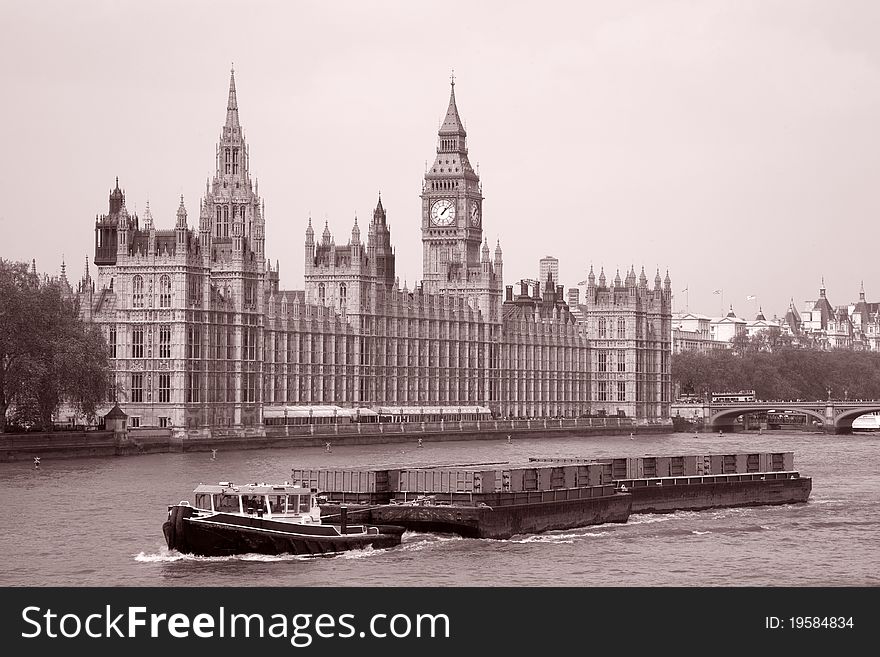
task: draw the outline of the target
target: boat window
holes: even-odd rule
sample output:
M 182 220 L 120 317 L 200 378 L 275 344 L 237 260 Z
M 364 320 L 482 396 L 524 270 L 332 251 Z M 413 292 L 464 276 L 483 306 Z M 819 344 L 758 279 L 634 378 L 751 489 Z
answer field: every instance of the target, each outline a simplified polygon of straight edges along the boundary
M 214 511 L 233 512 L 239 512 L 238 496 L 221 494 L 214 494 Z
M 310 501 L 310 496 L 306 495 L 299 496 L 300 500 L 299 501 L 299 507 L 300 513 L 309 513 L 311 508 Z
M 284 495 L 270 495 L 269 500 L 271 505 L 272 513 L 278 514 L 285 513 L 284 504 L 286 496 Z
M 204 493 L 195 495 L 195 507 L 201 509 L 211 509 L 211 495 Z

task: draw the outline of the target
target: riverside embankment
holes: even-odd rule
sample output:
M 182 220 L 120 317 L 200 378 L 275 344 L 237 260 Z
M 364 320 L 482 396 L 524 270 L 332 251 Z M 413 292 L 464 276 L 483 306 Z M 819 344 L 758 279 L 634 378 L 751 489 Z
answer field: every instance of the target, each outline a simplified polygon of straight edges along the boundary
M 35 458 L 67 458 L 123 456 L 176 452 L 205 452 L 217 449 L 234 450 L 301 447 L 383 444 L 387 443 L 430 442 L 473 440 L 495 440 L 509 436 L 517 439 L 551 437 L 664 434 L 671 432 L 671 425 L 658 424 L 640 425 L 627 418 L 574 418 L 568 419 L 497 420 L 464 422 L 428 423 L 408 423 L 286 426 L 233 429 L 216 429 L 130 428 L 125 431 L 60 431 L 44 433 L 0 434 L 0 462 L 31 460 Z

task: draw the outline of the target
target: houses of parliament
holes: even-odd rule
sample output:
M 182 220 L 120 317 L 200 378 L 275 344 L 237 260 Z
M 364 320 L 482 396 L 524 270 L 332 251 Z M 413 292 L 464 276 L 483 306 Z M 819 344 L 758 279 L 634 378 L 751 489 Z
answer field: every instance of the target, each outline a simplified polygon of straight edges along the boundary
M 387 212 L 380 196 L 369 221 L 333 235 L 328 224 L 305 227 L 304 290 L 280 290 L 278 267 L 267 258 L 265 206 L 251 177 L 249 151 L 242 132 L 234 73 L 230 77 L 226 117 L 215 153 L 213 175 L 192 215 L 181 196 L 173 228 L 158 228 L 147 204 L 142 217 L 128 209 L 118 178 L 110 194 L 108 213 L 96 216 L 94 261 L 98 275 L 85 274 L 77 289 L 82 315 L 102 326 L 111 352 L 115 383 L 111 394 L 137 426 L 173 426 L 190 430 L 260 427 L 267 408 L 334 406 L 349 409 L 452 407 L 483 407 L 496 417 L 531 418 L 622 414 L 644 422 L 667 421 L 670 415 L 671 282 L 630 269 L 623 280 L 590 271 L 585 287 L 568 290 L 551 278 L 505 286 L 501 244 L 490 245 L 483 234 L 484 221 L 491 221 L 491 211 L 484 212 L 481 179 L 470 163 L 465 129 L 456 104 L 454 80 L 432 163 L 425 173 L 421 189 L 422 281 L 411 289 L 399 285 Z

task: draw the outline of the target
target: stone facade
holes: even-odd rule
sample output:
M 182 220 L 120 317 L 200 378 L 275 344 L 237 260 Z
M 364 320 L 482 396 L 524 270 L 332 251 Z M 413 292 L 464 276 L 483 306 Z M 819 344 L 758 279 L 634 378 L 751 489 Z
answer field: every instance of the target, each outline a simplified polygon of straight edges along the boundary
M 78 290 L 84 315 L 104 326 L 115 368 L 114 397 L 135 424 L 183 427 L 191 430 L 261 426 L 263 405 L 336 405 L 355 408 L 387 406 L 486 406 L 497 417 L 570 417 L 599 413 L 656 421 L 670 418 L 671 290 L 669 278 L 649 289 L 643 274 L 639 284 L 632 270 L 625 285 L 591 281 L 582 303 L 574 307 L 565 302 L 562 287 L 550 277 L 539 285 L 524 283 L 515 298 L 511 285 L 504 296 L 502 250 L 499 242 L 492 253 L 483 234 L 483 199 L 480 178 L 469 163 L 465 132 L 452 87 L 433 165 L 425 173 L 422 190 L 423 281 L 410 289 L 399 284 L 386 209 L 379 197 L 363 240 L 357 217 L 345 242 L 337 244 L 326 222 L 318 240 L 310 219 L 306 230 L 304 290 L 279 290 L 279 266 L 272 267 L 265 254 L 265 207 L 249 174 L 249 155 L 240 125 L 234 75 L 230 79 L 226 119 L 215 154 L 215 172 L 200 203 L 198 229 L 189 227 L 182 197 L 173 230 L 156 230 L 148 205 L 143 219 L 128 210 L 119 183 L 110 193 L 108 213 L 95 219 L 97 280 L 86 277 Z

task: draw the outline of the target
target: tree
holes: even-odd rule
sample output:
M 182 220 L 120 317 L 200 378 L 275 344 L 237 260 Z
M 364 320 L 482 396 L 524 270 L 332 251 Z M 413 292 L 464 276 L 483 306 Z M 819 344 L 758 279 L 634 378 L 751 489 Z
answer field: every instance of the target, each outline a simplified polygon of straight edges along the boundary
M 685 352 L 674 356 L 672 362 L 672 378 L 683 393 L 715 392 L 754 389 L 759 399 L 776 400 L 796 399 L 813 400 L 826 399 L 829 388 L 835 398 L 868 399 L 880 399 L 880 354 L 875 352 L 833 351 L 778 346 L 771 351 L 761 351 L 746 349 L 738 356 L 730 350 L 707 353 Z
M 36 337 L 30 329 L 29 314 L 31 305 L 27 298 L 36 293 L 39 286 L 36 276 L 30 274 L 25 263 L 7 261 L 0 258 L 0 431 L 5 430 L 7 412 L 14 399 L 21 394 L 24 374 L 28 371 L 28 357 L 35 349 Z
M 0 354 L 3 362 L 0 371 L 0 428 L 5 429 L 10 407 L 14 405 L 14 418 L 17 422 L 37 425 L 46 430 L 52 430 L 52 418 L 62 401 L 67 401 L 90 421 L 94 419 L 98 404 L 105 400 L 109 381 L 109 357 L 107 345 L 99 328 L 80 319 L 77 305 L 67 287 L 55 279 L 42 281 L 22 263 L 0 262 Z

